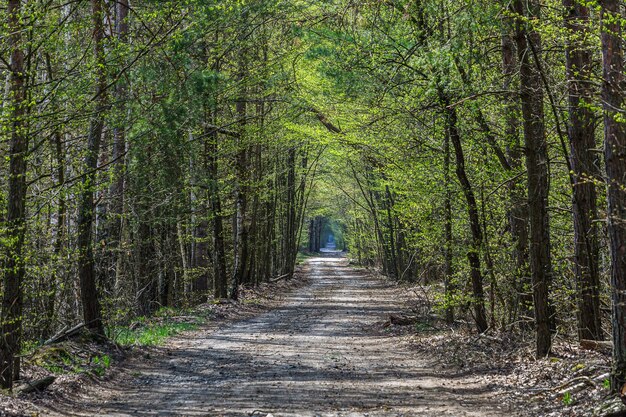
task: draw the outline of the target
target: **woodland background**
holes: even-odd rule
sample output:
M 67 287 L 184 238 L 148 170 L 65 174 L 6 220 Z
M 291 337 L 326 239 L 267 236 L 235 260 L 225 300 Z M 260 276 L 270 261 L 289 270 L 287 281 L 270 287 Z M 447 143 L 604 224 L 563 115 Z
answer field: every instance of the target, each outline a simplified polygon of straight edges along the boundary
M 319 251 L 329 233 L 361 264 L 379 268 L 395 280 L 442 285 L 436 309 L 447 321 L 470 320 L 477 331 L 536 332 L 538 356 L 548 355 L 555 331 L 585 340 L 614 339 L 614 389 L 626 382 L 626 119 L 624 115 L 623 1 L 557 0 L 450 1 L 446 0 L 297 1 L 7 0 L 0 10 L 0 70 L 5 83 L 0 110 L 0 253 L 2 284 L 0 367 L 2 385 L 8 388 L 19 375 L 19 354 L 35 347 L 60 330 L 83 322 L 98 338 L 111 337 L 111 330 L 163 308 L 190 306 L 210 299 L 237 298 L 239 287 L 292 276 L 299 250 Z

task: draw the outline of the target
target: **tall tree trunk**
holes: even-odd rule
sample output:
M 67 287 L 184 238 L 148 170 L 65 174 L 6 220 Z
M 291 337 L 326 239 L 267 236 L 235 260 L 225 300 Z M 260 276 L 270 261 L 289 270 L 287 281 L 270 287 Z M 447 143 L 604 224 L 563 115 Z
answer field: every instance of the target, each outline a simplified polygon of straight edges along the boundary
M 448 130 L 448 134 L 454 148 L 456 161 L 456 174 L 464 194 L 468 208 L 468 213 L 472 238 L 472 243 L 467 253 L 470 270 L 473 293 L 474 320 L 479 333 L 486 331 L 488 327 L 484 302 L 484 293 L 480 257 L 479 255 L 483 240 L 478 209 L 473 189 L 465 171 L 465 159 L 462 147 L 461 138 L 458 129 L 458 119 L 455 107 L 449 107 L 449 101 L 442 91 L 440 97 L 446 111 L 446 125 Z
M 611 383 L 613 390 L 619 390 L 626 382 L 626 210 L 626 124 L 622 122 L 624 109 L 624 92 L 626 80 L 624 76 L 624 59 L 622 29 L 622 18 L 619 0 L 603 0 L 601 17 L 602 25 L 603 75 L 602 96 L 604 108 L 604 132 L 605 136 L 604 149 L 608 187 L 607 199 L 608 203 L 608 233 L 610 241 L 612 298 L 613 304 L 612 317 L 613 339 L 613 364 Z
M 46 328 L 43 333 L 47 337 L 52 330 L 54 318 L 58 301 L 59 278 L 64 275 L 64 266 L 65 262 L 61 259 L 64 252 L 64 247 L 66 240 L 66 226 L 67 208 L 66 197 L 63 193 L 59 193 L 57 201 L 56 224 L 54 247 L 54 252 L 56 264 L 55 270 L 51 273 L 49 290 L 48 288 L 46 319 Z M 58 187 L 62 187 L 65 182 L 65 152 L 63 144 L 62 133 L 60 127 L 55 127 L 51 139 L 51 146 L 54 151 L 54 155 L 56 166 L 56 170 L 54 181 Z M 48 53 L 45 56 L 48 79 L 51 83 L 54 79 L 51 59 Z M 54 111 L 58 110 L 58 103 L 54 99 L 53 104 Z
M 315 252 L 315 222 L 314 218 L 309 220 L 309 225 L 308 229 L 309 233 L 308 234 L 309 238 L 308 251 L 312 253 Z
M 396 231 L 394 225 L 394 220 L 392 214 L 392 206 L 393 204 L 390 191 L 387 184 L 385 187 L 385 197 L 380 199 L 381 202 L 386 211 L 388 235 L 388 243 L 390 250 L 391 259 L 390 260 L 393 265 L 393 277 L 399 279 L 401 275 L 401 268 L 399 258 L 399 251 L 396 244 Z M 383 180 L 386 180 L 383 175 Z
M 203 218 L 196 227 L 194 231 L 194 236 L 195 248 L 193 252 L 192 265 L 191 265 L 194 270 L 194 278 L 192 291 L 203 295 L 208 291 L 209 277 L 208 271 L 209 265 L 209 261 L 208 232 L 208 222 Z
M 228 278 L 226 264 L 223 221 L 221 203 L 218 180 L 219 176 L 218 163 L 219 158 L 218 147 L 218 132 L 213 128 L 207 136 L 208 143 L 206 148 L 207 158 L 207 169 L 209 189 L 209 204 L 211 219 L 213 251 L 214 298 L 218 299 L 227 298 L 228 294 Z M 212 108 L 211 115 L 211 124 L 214 125 L 217 111 Z
M 247 190 L 249 186 L 248 157 L 248 147 L 246 142 L 247 108 L 247 88 L 245 84 L 247 75 L 247 49 L 244 45 L 240 58 L 238 72 L 239 92 L 236 100 L 235 109 L 238 120 L 239 132 L 236 143 L 237 151 L 235 166 L 237 177 L 237 182 L 235 190 L 235 204 L 236 208 L 234 226 L 235 226 L 233 247 L 234 255 L 233 276 L 229 296 L 233 299 L 238 299 L 238 289 L 245 279 L 244 275 L 248 259 L 248 236 L 247 213 Z M 247 12 L 243 11 L 241 18 L 243 25 L 247 24 Z M 239 39 L 243 42 L 247 41 L 242 35 Z
M 126 102 L 128 98 L 128 87 L 125 77 L 121 77 L 116 84 L 114 91 L 118 114 L 118 123 L 113 130 L 112 171 L 112 182 L 109 189 L 110 200 L 109 217 L 109 249 L 111 253 L 111 265 L 115 273 L 115 281 L 114 285 L 116 296 L 122 288 L 123 272 L 123 252 L 121 248 L 123 234 L 124 220 L 125 168 L 127 107 Z M 129 11 L 129 0 L 118 0 L 116 4 L 116 34 L 120 44 L 128 43 L 129 27 L 128 19 Z
M 565 24 L 568 31 L 566 53 L 569 105 L 569 129 L 568 134 L 570 143 L 573 186 L 574 242 L 575 248 L 575 269 L 578 291 L 578 333 L 580 339 L 601 340 L 602 336 L 599 294 L 600 284 L 598 258 L 599 254 L 599 245 L 597 228 L 594 220 L 598 218 L 596 191 L 593 178 L 599 178 L 599 172 L 595 165 L 592 150 L 596 147 L 595 140 L 594 114 L 590 107 L 593 102 L 592 72 L 593 54 L 589 45 L 589 8 L 577 0 L 562 0 L 566 13 Z
M 9 84 L 12 109 L 10 129 L 9 172 L 8 184 L 9 188 L 5 238 L 6 246 L 4 266 L 2 309 L 0 328 L 0 385 L 7 390 L 12 388 L 13 380 L 19 378 L 19 353 L 21 345 L 23 298 L 23 282 L 25 271 L 23 251 L 26 228 L 27 157 L 29 140 L 25 121 L 27 90 L 22 43 L 22 31 L 21 0 L 9 0 L 7 4 L 7 27 L 9 32 L 8 43 L 11 54 Z
M 515 265 L 515 289 L 517 293 L 515 299 L 511 300 L 514 306 L 511 319 L 515 319 L 520 309 L 523 314 L 532 316 L 532 284 L 530 280 L 528 244 L 528 203 L 523 181 L 517 180 L 511 180 L 508 186 L 510 205 L 508 215 L 510 231 L 513 244 L 512 258 Z M 514 90 L 514 81 L 518 68 L 516 56 L 516 47 L 513 36 L 514 20 L 506 15 L 503 19 L 502 50 L 502 58 L 504 82 L 503 89 L 509 93 L 504 96 L 505 128 L 505 140 L 507 151 L 507 157 L 512 171 L 516 173 L 523 169 L 523 156 L 521 149 L 519 131 L 520 127 L 519 114 L 519 95 Z M 507 12 L 512 12 L 509 4 Z
M 102 0 L 92 0 L 93 50 L 94 55 L 96 84 L 94 98 L 96 103 L 87 138 L 87 147 L 83 165 L 83 175 L 82 188 L 79 203 L 78 225 L 79 277 L 84 321 L 88 329 L 97 336 L 104 336 L 104 331 L 96 279 L 93 248 L 93 228 L 95 208 L 94 199 L 94 193 L 97 167 L 104 121 L 104 114 L 107 109 L 107 101 L 105 63 L 103 44 L 104 37 Z
M 450 140 L 449 129 L 446 129 L 444 136 L 444 188 L 444 244 L 444 281 L 446 302 L 445 305 L 445 318 L 447 323 L 452 324 L 454 321 L 454 307 L 452 304 L 456 287 L 453 281 L 453 276 L 452 227 L 452 204 L 450 170 L 451 155 L 450 148 Z
M 283 231 L 284 262 L 282 268 L 281 274 L 292 277 L 295 259 L 293 255 L 293 248 L 295 239 L 296 223 L 296 151 L 295 147 L 290 147 L 287 153 L 287 166 L 286 189 L 286 194 L 285 198 L 286 208 L 285 228 Z
M 542 80 L 537 67 L 532 60 L 532 56 L 539 56 L 541 49 L 541 36 L 531 25 L 540 17 L 540 4 L 535 0 L 514 0 L 513 7 L 518 16 L 516 24 L 517 28 L 516 38 L 520 68 L 520 96 L 523 120 L 528 181 L 528 194 L 530 229 L 530 260 L 536 328 L 536 351 L 539 356 L 548 355 L 551 349 L 551 322 L 552 318 L 549 297 L 549 291 L 552 273 L 550 250 L 550 232 L 548 210 L 548 153 L 544 117 Z

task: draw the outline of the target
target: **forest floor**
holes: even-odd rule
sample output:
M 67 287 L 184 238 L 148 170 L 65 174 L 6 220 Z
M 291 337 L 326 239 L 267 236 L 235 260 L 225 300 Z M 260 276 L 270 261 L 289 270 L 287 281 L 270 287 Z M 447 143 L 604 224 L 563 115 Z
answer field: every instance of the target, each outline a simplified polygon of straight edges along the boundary
M 150 348 L 123 361 L 104 377 L 90 380 L 68 390 L 54 384 L 48 391 L 25 398 L 29 410 L 23 415 L 106 416 L 373 416 L 468 416 L 591 415 L 592 401 L 598 398 L 599 384 L 581 373 L 572 375 L 569 362 L 580 363 L 578 356 L 546 362 L 510 359 L 512 363 L 493 363 L 513 351 L 500 336 L 473 337 L 424 321 L 411 326 L 393 326 L 388 319 L 395 315 L 416 317 L 415 298 L 407 289 L 350 264 L 337 253 L 307 260 L 302 273 L 305 283 L 262 307 L 171 338 L 165 346 Z M 552 363 L 564 378 L 579 378 L 571 384 L 591 380 L 596 393 L 583 398 L 578 390 L 567 407 L 554 387 L 539 378 L 549 395 L 538 398 L 533 374 L 550 369 Z M 599 353 L 597 357 L 584 356 L 602 370 L 606 359 Z

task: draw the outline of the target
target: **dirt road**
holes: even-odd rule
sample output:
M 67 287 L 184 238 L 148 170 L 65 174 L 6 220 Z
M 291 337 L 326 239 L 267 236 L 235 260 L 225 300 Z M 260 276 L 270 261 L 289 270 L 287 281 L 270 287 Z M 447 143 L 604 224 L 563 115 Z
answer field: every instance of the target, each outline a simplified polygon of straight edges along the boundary
M 345 259 L 330 255 L 310 260 L 311 284 L 290 294 L 280 308 L 243 321 L 228 324 L 217 330 L 199 330 L 174 339 L 167 345 L 171 354 L 158 361 L 136 362 L 124 377 L 120 376 L 80 394 L 69 403 L 58 403 L 44 415 L 120 416 L 300 416 L 511 416 L 511 412 L 497 408 L 497 402 L 487 390 L 469 377 L 446 374 L 428 365 L 428 358 L 419 358 L 397 339 L 375 331 L 372 324 L 384 320 L 387 315 L 402 308 L 397 299 L 397 289 L 348 265 Z

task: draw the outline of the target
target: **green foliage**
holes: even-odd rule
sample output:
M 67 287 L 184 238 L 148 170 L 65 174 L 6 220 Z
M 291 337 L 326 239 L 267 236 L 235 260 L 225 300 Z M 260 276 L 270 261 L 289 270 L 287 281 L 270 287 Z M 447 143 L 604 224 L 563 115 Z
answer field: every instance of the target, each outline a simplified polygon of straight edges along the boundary
M 120 329 L 117 333 L 115 341 L 121 345 L 135 345 L 144 346 L 161 345 L 170 337 L 184 331 L 193 330 L 197 328 L 197 325 L 185 323 L 177 323 L 179 324 L 169 323 L 171 324 L 157 325 L 151 325 L 145 328 L 139 330 L 133 331 L 125 329 Z
M 196 310 L 167 307 L 162 307 L 154 312 L 150 317 L 142 316 L 133 317 L 131 325 L 121 326 L 122 325 L 112 326 L 106 329 L 108 337 L 113 341 L 123 346 L 148 346 L 161 345 L 166 342 L 168 338 L 182 332 L 196 329 L 209 317 L 200 310 Z
M 568 391 L 563 395 L 562 400 L 562 402 L 565 406 L 569 406 L 573 404 L 574 401 L 573 398 L 572 394 Z
M 102 356 L 96 356 L 92 358 L 92 371 L 95 375 L 99 376 L 103 376 L 108 368 L 110 367 L 111 363 L 111 359 L 107 354 Z
M 471 246 L 467 204 L 455 174 L 454 151 L 446 163 L 444 142 L 449 135 L 441 94 L 446 96 L 457 113 L 467 176 L 475 192 L 484 240 L 479 250 L 487 305 L 497 328 L 527 320 L 519 295 L 532 292 L 527 267 L 515 265 L 510 221 L 513 195 L 527 200 L 523 157 L 510 170 L 502 167 L 493 148 L 499 148 L 508 156 L 522 148 L 520 106 L 507 107 L 505 101 L 519 90 L 518 70 L 508 81 L 501 70 L 502 37 L 510 30 L 504 25 L 511 16 L 501 2 L 460 0 L 404 2 L 291 1 L 287 2 L 199 0 L 169 1 L 137 0 L 129 17 L 130 35 L 126 40 L 113 31 L 105 43 L 108 104 L 104 110 L 105 132 L 96 180 L 85 185 L 96 191 L 94 255 L 105 321 L 111 338 L 124 345 L 154 345 L 179 332 L 195 328 L 199 322 L 175 322 L 178 308 L 207 300 L 206 291 L 195 288 L 202 279 L 208 288 L 214 278 L 212 225 L 218 218 L 224 225 L 226 274 L 232 276 L 235 254 L 237 195 L 243 189 L 248 209 L 246 227 L 259 229 L 248 235 L 254 265 L 250 285 L 284 273 L 286 254 L 290 232 L 306 247 L 306 220 L 322 215 L 328 220 L 323 235 L 334 234 L 339 249 L 345 244 L 358 264 L 382 268 L 390 277 L 440 288 L 433 305 L 441 316 L 451 309 L 467 315 L 472 302 L 467 253 Z M 22 259 L 26 265 L 23 350 L 30 351 L 68 323 L 80 323 L 76 273 L 80 256 L 74 243 L 89 120 L 93 112 L 96 60 L 90 55 L 92 27 L 88 2 L 24 1 L 24 47 L 38 52 L 29 55 L 27 133 L 33 140 L 28 159 L 27 235 Z M 551 251 L 554 269 L 550 292 L 556 304 L 559 331 L 574 334 L 577 286 L 573 265 L 572 190 L 557 127 L 558 121 L 545 103 L 549 142 Z M 547 47 L 540 52 L 546 81 L 556 101 L 558 118 L 567 106 L 567 85 L 563 54 L 565 43 L 576 39 L 593 48 L 595 62 L 600 58 L 598 10 L 589 21 L 590 39 L 578 39 L 564 28 L 562 3 L 550 0 L 542 6 L 543 19 L 525 20 L 539 31 Z M 8 99 L 0 108 L 0 263 L 17 242 L 7 226 L 10 115 L 15 106 Z M 83 366 L 60 353 L 44 363 L 53 371 L 62 372 Z M 606 206 L 603 178 L 591 175 L 586 180 L 596 185 L 601 207 Z M 116 165 L 112 146 L 121 131 L 124 135 L 124 153 Z M 122 178 L 121 212 L 113 214 L 115 184 Z M 600 115 L 601 100 L 595 98 L 580 105 Z M 519 121 L 511 138 L 508 132 L 511 113 Z M 106 358 L 96 356 L 91 362 L 104 372 Z M 220 198 L 220 212 L 210 210 L 212 195 Z M 287 225 L 294 205 L 299 224 Z M 608 282 L 608 265 L 601 265 L 603 282 Z M 598 258 L 609 259 L 605 244 Z M 496 141 L 490 145 L 485 124 Z M 10 57 L 6 41 L 0 52 Z M 293 168 L 294 185 L 286 179 Z M 605 290 L 601 302 L 610 302 Z M 452 230 L 447 242 L 446 225 Z
M 62 344 L 57 346 L 42 347 L 35 350 L 32 354 L 32 358 L 29 362 L 41 367 L 55 374 L 72 374 L 84 372 L 91 367 L 89 361 L 74 352 L 68 347 Z

